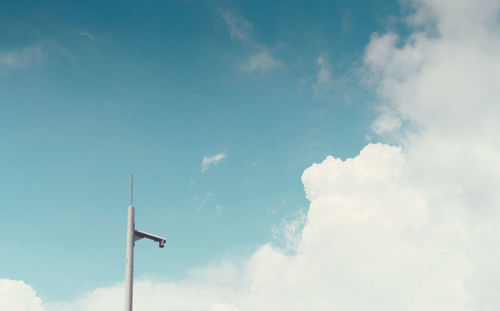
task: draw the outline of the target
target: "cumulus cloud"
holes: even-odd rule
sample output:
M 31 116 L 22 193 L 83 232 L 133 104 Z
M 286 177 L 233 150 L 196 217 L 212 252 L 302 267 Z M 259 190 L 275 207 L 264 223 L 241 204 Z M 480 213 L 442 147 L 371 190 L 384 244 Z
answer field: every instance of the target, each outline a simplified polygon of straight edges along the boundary
M 429 194 L 435 223 L 452 218 L 461 218 L 469 238 L 461 250 L 474 269 L 464 277 L 465 286 L 471 297 L 467 310 L 495 310 L 500 304 L 500 299 L 497 294 L 500 290 L 500 271 L 491 263 L 500 261 L 500 254 L 491 247 L 500 242 L 500 231 L 497 226 L 500 221 L 500 197 L 495 185 L 500 184 L 500 166 L 496 159 L 500 158 L 500 139 L 494 133 L 499 133 L 500 97 L 500 62 L 498 58 L 500 51 L 499 22 L 498 17 L 500 6 L 499 1 L 437 1 L 423 0 L 414 2 L 417 11 L 409 20 L 418 30 L 403 40 L 396 33 L 375 34 L 366 50 L 365 61 L 372 71 L 374 83 L 381 102 L 382 111 L 394 112 L 390 119 L 382 115 L 374 122 L 374 130 L 380 133 L 398 130 L 398 126 L 390 126 L 406 121 L 414 125 L 417 131 L 411 131 L 401 141 L 408 148 L 407 161 L 412 171 L 412 181 Z
M 216 165 L 221 162 L 225 157 L 226 159 L 226 154 L 222 153 L 219 153 L 212 156 L 204 156 L 201 163 L 201 172 L 205 172 L 206 171 L 212 166 Z
M 134 310 L 141 311 L 162 311 L 166 309 L 195 311 L 195 310 L 218 311 L 239 311 L 236 307 L 224 302 L 225 298 L 235 295 L 230 289 L 226 289 L 217 284 L 201 284 L 199 280 L 192 280 L 181 283 L 168 283 L 154 282 L 146 280 L 137 280 L 134 285 Z M 123 310 L 123 286 L 118 285 L 116 286 L 96 289 L 88 293 L 82 298 L 70 303 L 54 303 L 49 306 L 49 311 L 119 311 Z
M 37 296 L 37 294 L 33 288 L 22 281 L 16 280 L 4 279 L 0 279 L 0 310 L 19 311 L 43 311 L 45 310 L 42 304 L 42 300 Z

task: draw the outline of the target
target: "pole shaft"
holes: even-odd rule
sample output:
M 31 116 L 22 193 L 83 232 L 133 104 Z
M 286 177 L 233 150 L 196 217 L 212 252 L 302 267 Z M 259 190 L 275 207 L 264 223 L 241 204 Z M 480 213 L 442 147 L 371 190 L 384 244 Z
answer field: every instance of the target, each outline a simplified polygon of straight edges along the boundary
M 134 234 L 135 230 L 134 219 L 134 208 L 131 204 L 128 209 L 127 235 L 126 256 L 126 263 L 125 286 L 125 311 L 132 311 L 133 299 L 133 272 L 134 250 Z

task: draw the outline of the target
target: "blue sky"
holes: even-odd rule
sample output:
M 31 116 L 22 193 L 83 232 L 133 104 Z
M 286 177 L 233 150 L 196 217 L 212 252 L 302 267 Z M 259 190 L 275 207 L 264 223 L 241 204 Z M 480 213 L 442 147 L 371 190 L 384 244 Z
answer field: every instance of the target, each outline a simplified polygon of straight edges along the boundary
M 331 154 L 343 158 L 355 156 L 374 135 L 371 129 L 376 99 L 364 82 L 362 56 L 373 33 L 394 29 L 404 30 L 400 18 L 402 9 L 396 1 L 240 1 L 70 2 L 23 2 L 1 3 L 0 16 L 0 143 L 0 187 L 2 195 L 2 216 L 0 220 L 0 277 L 23 280 L 35 287 L 40 296 L 55 300 L 71 299 L 88 290 L 121 282 L 124 276 L 126 213 L 129 197 L 129 173 L 135 173 L 136 224 L 139 229 L 167 236 L 167 247 L 161 250 L 146 241 L 138 242 L 136 249 L 136 278 L 149 277 L 164 280 L 180 280 L 192 269 L 226 258 L 239 258 L 250 255 L 259 246 L 273 239 L 273 227 L 309 207 L 300 178 L 304 169 Z M 227 156 L 218 163 L 201 172 L 202 158 L 221 153 Z

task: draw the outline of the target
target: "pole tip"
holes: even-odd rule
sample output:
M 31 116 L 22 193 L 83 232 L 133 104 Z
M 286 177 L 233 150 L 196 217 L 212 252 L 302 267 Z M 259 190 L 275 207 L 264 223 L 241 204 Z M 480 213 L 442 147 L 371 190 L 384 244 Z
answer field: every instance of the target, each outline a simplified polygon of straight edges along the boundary
M 130 201 L 130 205 L 133 206 L 133 173 L 131 173 L 131 186 Z

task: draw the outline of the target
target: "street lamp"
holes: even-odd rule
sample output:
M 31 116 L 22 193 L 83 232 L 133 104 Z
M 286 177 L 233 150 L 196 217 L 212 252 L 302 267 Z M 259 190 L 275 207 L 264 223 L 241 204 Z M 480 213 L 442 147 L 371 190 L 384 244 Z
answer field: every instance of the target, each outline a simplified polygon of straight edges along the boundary
M 134 251 L 134 247 L 135 241 L 140 239 L 145 238 L 152 240 L 159 243 L 159 247 L 163 248 L 167 239 L 137 230 L 135 230 L 135 223 L 134 219 L 135 213 L 133 203 L 133 174 L 131 174 L 131 202 L 128 208 L 127 238 L 126 251 L 126 263 L 125 286 L 125 311 L 132 311 L 133 301 L 133 271 Z

